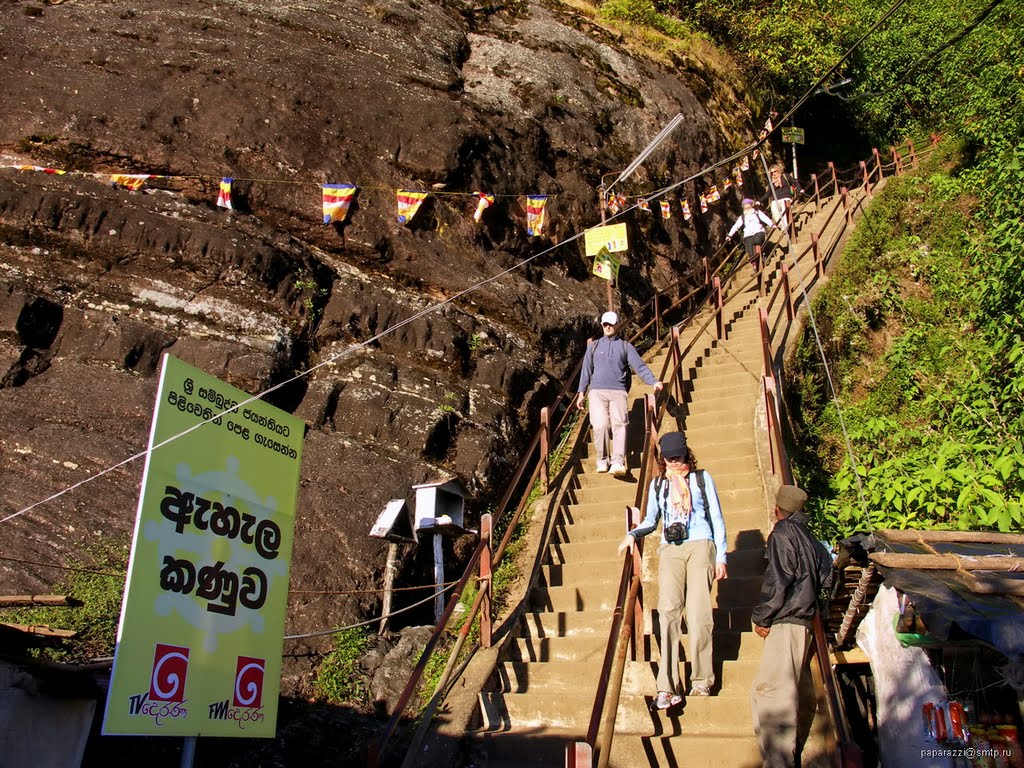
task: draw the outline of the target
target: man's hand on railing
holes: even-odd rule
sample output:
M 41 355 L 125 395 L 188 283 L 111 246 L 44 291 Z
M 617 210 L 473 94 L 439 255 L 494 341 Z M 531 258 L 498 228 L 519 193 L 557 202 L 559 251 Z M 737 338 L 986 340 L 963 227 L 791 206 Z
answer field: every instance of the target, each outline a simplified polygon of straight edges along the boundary
M 653 386 L 654 392 L 656 393 L 661 392 L 664 388 L 664 384 L 659 379 Z
M 632 552 L 636 542 L 635 537 L 627 533 L 617 549 L 618 554 L 621 555 L 628 550 Z

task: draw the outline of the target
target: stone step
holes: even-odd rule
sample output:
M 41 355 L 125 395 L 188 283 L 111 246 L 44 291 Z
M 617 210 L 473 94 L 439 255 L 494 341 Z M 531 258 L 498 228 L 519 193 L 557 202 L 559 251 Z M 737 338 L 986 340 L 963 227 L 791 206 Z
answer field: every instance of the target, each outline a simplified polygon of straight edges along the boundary
M 566 663 L 586 663 L 600 669 L 607 646 L 612 616 L 611 612 L 595 612 L 587 613 L 603 614 L 603 620 L 589 634 L 564 637 L 538 638 L 529 636 L 517 638 L 515 643 L 510 647 L 507 662 L 530 663 L 540 666 L 547 664 L 557 666 Z
M 746 630 L 715 628 L 713 632 L 713 654 L 716 666 L 726 661 L 731 662 L 759 663 L 764 642 L 749 626 Z M 637 657 L 650 662 L 657 662 L 661 658 L 659 637 L 652 630 L 643 636 Z M 680 635 L 681 659 L 686 657 L 688 646 L 688 637 L 685 632 Z
M 606 642 L 609 629 L 610 615 L 605 611 L 584 611 L 563 612 L 551 611 L 535 611 L 525 613 L 520 621 L 519 628 L 521 637 L 531 637 L 541 639 L 567 638 L 584 640 L 598 635 Z
M 661 715 L 668 722 L 654 735 L 639 735 L 616 732 L 611 748 L 608 768 L 633 768 L 665 766 L 685 766 L 689 768 L 759 768 L 763 765 L 756 739 L 751 733 L 711 734 L 694 733 L 688 728 L 683 728 L 683 718 Z
M 599 552 L 594 553 L 598 559 L 609 559 L 614 557 L 615 550 L 627 530 L 624 515 L 620 523 L 610 519 L 604 520 L 590 520 L 584 519 L 571 525 L 558 525 L 553 529 L 551 544 L 582 543 L 588 543 L 599 548 Z
M 572 729 L 563 729 L 546 726 L 519 727 L 513 724 L 509 729 L 505 723 L 492 731 L 477 731 L 469 733 L 471 761 L 466 763 L 483 768 L 564 768 L 566 747 L 577 741 L 585 741 L 587 727 Z
M 617 594 L 617 584 L 583 584 L 533 589 L 530 594 L 530 602 L 534 610 L 569 611 L 612 611 L 615 605 Z
M 619 582 L 623 565 L 623 557 L 617 556 L 613 558 L 561 564 L 549 564 L 542 566 L 540 578 L 540 586 L 545 587 L 573 585 L 581 582 L 602 583 Z

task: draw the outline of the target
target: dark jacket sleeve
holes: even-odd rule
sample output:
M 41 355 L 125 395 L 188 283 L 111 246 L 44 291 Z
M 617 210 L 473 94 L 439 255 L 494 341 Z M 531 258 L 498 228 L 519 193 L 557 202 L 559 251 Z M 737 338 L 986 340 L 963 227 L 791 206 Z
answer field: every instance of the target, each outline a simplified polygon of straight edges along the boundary
M 762 627 L 770 627 L 773 620 L 784 604 L 788 589 L 793 582 L 798 569 L 795 551 L 783 527 L 786 521 L 780 521 L 769 537 L 767 544 L 767 554 L 768 560 L 758 604 L 752 612 L 752 623 Z

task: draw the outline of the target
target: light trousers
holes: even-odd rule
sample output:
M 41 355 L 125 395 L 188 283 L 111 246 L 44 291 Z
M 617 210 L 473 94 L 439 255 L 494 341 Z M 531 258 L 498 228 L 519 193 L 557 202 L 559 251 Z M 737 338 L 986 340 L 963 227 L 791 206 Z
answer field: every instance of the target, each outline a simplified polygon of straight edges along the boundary
M 691 686 L 700 685 L 711 687 L 714 683 L 712 632 L 714 627 L 710 592 L 714 576 L 716 549 L 714 542 L 707 538 L 678 544 L 664 543 L 659 550 L 659 597 L 658 606 L 660 621 L 661 660 L 657 678 L 658 690 L 681 694 L 685 693 L 679 676 L 681 620 L 685 611 L 688 640 L 687 656 L 691 664 Z
M 765 768 L 791 768 L 795 766 L 801 698 L 806 699 L 806 690 L 810 685 L 810 673 L 806 663 L 811 630 L 798 624 L 782 623 L 771 627 L 764 644 L 760 665 L 752 686 L 752 709 L 755 734 L 758 738 Z
M 626 441 L 628 421 L 627 392 L 625 390 L 591 389 L 588 395 L 590 421 L 593 432 L 597 462 L 607 462 L 625 464 Z

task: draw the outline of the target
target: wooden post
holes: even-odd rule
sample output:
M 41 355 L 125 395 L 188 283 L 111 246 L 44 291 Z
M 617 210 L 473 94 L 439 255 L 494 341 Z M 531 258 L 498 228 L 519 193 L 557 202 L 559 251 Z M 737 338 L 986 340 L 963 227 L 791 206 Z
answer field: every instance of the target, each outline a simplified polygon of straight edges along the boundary
M 713 294 L 711 290 L 711 272 L 708 259 L 705 255 L 702 259 L 702 262 L 704 270 L 704 284 L 708 292 L 708 305 L 713 307 Z
M 831 183 L 833 191 L 833 195 L 838 192 L 836 172 L 834 162 L 828 161 L 828 166 L 831 178 Z
M 440 533 L 435 532 L 430 534 L 432 541 L 435 582 L 434 605 L 435 622 L 439 621 L 444 611 L 444 591 L 443 586 L 444 582 L 443 537 Z
M 881 181 L 882 177 L 882 169 L 880 159 L 880 154 L 878 148 L 872 148 L 872 151 L 875 162 L 875 167 L 876 183 Z
M 584 741 L 578 741 L 569 744 L 566 748 L 566 757 L 565 764 L 566 768 L 593 768 L 593 754 L 591 745 Z
M 540 479 L 544 493 L 548 493 L 549 479 L 550 428 L 550 410 L 548 406 L 541 408 L 540 417 Z
M 787 317 L 790 322 L 794 317 L 794 311 L 792 295 L 789 277 L 789 269 L 784 260 L 781 265 L 781 272 L 783 283 L 784 296 L 786 305 Z
M 378 635 L 385 635 L 389 614 L 391 613 L 394 581 L 397 571 L 398 543 L 391 541 L 389 544 L 383 584 L 382 613 Z
M 812 248 L 815 267 L 816 278 L 819 279 L 822 277 L 823 268 L 819 243 L 819 234 L 813 232 L 811 236 L 812 244 Z
M 865 161 L 861 161 L 859 163 L 863 180 L 863 185 L 866 195 L 871 196 L 871 186 L 869 174 L 867 170 L 867 166 Z
M 725 333 L 723 312 L 724 305 L 721 287 L 720 277 L 716 276 L 713 281 L 714 289 L 716 322 L 717 338 L 722 341 Z
M 898 176 L 902 174 L 902 160 L 897 148 L 895 145 L 891 146 L 891 151 L 894 168 L 894 175 Z
M 492 643 L 492 516 L 484 513 L 481 517 L 480 526 L 480 537 L 486 543 L 479 559 L 479 588 L 482 596 L 480 610 L 480 643 L 483 648 L 490 648 Z
M 661 322 L 659 304 L 659 294 L 656 290 L 654 297 L 654 309 L 655 321 L 656 339 L 660 341 L 661 337 Z
M 755 245 L 755 259 L 754 268 L 756 273 L 758 293 L 760 297 L 764 297 L 763 262 L 762 249 L 760 245 Z
M 638 591 L 634 611 L 634 626 L 631 645 L 631 661 L 637 661 L 639 656 L 640 643 L 643 636 L 644 626 L 642 584 Z M 643 550 L 642 539 L 638 539 L 635 544 L 633 554 L 633 572 L 631 578 L 642 582 L 642 554 Z M 628 507 L 629 512 L 627 524 L 627 530 L 631 530 L 637 526 L 642 518 L 639 509 L 635 507 Z
M 916 170 L 917 167 L 917 159 L 913 142 L 911 140 L 907 140 L 907 145 L 910 157 L 911 167 Z
M 785 208 L 787 220 L 787 233 L 788 241 L 787 246 L 792 248 L 796 238 L 795 222 L 792 210 L 792 201 L 788 198 L 785 202 Z
M 842 205 L 844 209 L 845 213 L 846 224 L 849 225 L 852 221 L 852 212 L 850 208 L 848 196 L 848 189 L 844 187 L 840 190 Z
M 815 210 L 820 212 L 820 191 L 818 179 L 816 172 L 811 176 L 814 188 L 814 196 Z
M 681 369 L 681 363 L 680 336 L 678 327 L 673 326 L 671 332 L 671 339 L 672 343 L 671 347 L 670 358 L 671 369 L 670 376 L 677 400 L 681 402 L 684 396 Z M 657 434 L 655 433 L 652 439 L 657 442 Z

